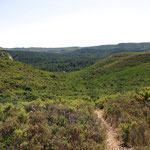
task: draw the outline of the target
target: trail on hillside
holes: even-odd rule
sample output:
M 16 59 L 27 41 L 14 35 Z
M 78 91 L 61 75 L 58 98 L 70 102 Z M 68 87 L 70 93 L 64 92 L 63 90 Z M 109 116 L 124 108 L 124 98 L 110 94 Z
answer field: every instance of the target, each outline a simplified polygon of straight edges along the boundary
M 116 138 L 117 134 L 114 130 L 112 126 L 106 122 L 106 121 L 103 117 L 103 111 L 101 110 L 97 111 L 94 112 L 98 115 L 98 117 L 103 123 L 106 127 L 107 137 L 106 146 L 108 150 L 133 150 L 133 148 L 122 147 L 121 145 L 122 143 L 118 140 Z

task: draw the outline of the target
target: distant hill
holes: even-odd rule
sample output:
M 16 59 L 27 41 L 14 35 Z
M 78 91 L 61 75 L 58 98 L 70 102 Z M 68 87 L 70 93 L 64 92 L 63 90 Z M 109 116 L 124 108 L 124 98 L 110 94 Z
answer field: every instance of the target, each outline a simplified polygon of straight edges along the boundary
M 66 52 L 78 50 L 80 51 L 81 49 L 81 51 L 86 50 L 105 50 L 120 49 L 125 50 L 123 49 L 128 49 L 130 52 L 131 48 L 133 50 L 148 50 L 150 47 L 150 42 L 147 42 L 143 43 L 122 43 L 111 45 L 103 45 L 97 46 L 81 47 L 66 47 L 52 48 L 36 47 L 31 47 L 27 48 L 21 47 L 10 48 L 6 48 L 4 49 L 15 51 L 24 51 L 41 52 L 50 52 L 55 53 L 62 52 Z
M 115 45 L 103 45 L 99 46 L 85 47 L 75 51 L 75 53 L 82 53 L 83 55 L 97 53 L 100 55 L 100 53 L 102 57 L 107 57 L 109 55 L 117 53 L 130 52 L 134 52 L 149 51 L 150 49 L 150 43 L 148 42 L 146 43 L 122 43 Z
M 119 43 L 121 44 L 113 45 L 107 45 L 88 47 L 83 47 L 61 48 L 52 49 L 50 48 L 21 48 L 5 49 L 13 56 L 14 60 L 20 61 L 27 64 L 34 66 L 36 68 L 52 72 L 64 72 L 62 71 L 68 72 L 77 71 L 90 66 L 102 59 L 112 55 L 113 54 L 131 52 L 140 52 L 149 51 L 150 49 L 150 43 Z
M 25 47 L 22 48 L 18 47 L 14 48 L 8 48 L 10 49 L 6 48 L 7 50 L 16 51 L 24 51 L 39 52 L 48 52 L 53 53 L 68 52 L 73 51 L 78 49 L 81 47 L 66 47 L 54 48 L 50 48 L 36 47 L 23 48 Z

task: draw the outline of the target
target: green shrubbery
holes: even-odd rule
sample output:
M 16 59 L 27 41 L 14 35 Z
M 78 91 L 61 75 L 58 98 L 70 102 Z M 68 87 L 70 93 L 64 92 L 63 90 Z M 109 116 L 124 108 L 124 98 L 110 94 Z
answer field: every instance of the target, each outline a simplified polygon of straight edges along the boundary
M 104 149 L 104 141 L 105 137 L 103 128 L 101 124 L 93 114 L 93 108 L 92 104 L 95 103 L 97 107 L 105 109 L 105 117 L 116 127 L 121 128 L 122 137 L 125 145 L 132 145 L 137 148 L 144 150 L 148 149 L 150 142 L 150 88 L 143 89 L 139 91 L 136 87 L 145 87 L 150 85 L 150 61 L 149 52 L 147 53 L 143 53 L 121 54 L 115 55 L 103 60 L 96 64 L 79 72 L 67 73 L 53 73 L 37 70 L 21 63 L 9 60 L 7 57 L 0 58 L 0 139 L 0 149 L 28 149 L 84 149 Z M 132 90 L 136 90 L 136 92 L 126 93 Z M 50 102 L 50 98 L 55 101 Z M 86 101 L 83 104 L 82 100 Z
M 148 150 L 148 148 L 150 144 L 150 105 L 149 96 L 150 98 L 149 90 L 150 92 L 149 88 L 146 88 L 136 93 L 134 92 L 120 96 L 116 98 L 109 99 L 105 104 L 104 107 L 105 113 L 105 117 L 116 127 L 121 128 L 122 132 L 122 137 L 125 144 L 125 145 L 129 146 L 131 145 L 135 147 L 137 149 L 146 149 Z
M 38 70 L 24 64 L 18 62 L 12 61 L 7 58 L 0 58 L 0 64 L 4 66 L 0 70 L 0 101 L 4 103 L 9 102 L 16 103 L 20 101 L 30 101 L 34 100 L 38 98 L 47 99 L 59 99 L 60 97 L 68 99 L 74 99 L 79 98 L 83 99 L 85 98 L 91 101 L 102 102 L 103 97 L 106 96 L 118 93 L 123 93 L 127 91 L 133 90 L 140 86 L 149 86 L 150 82 L 149 76 L 150 74 L 150 61 L 149 52 L 145 53 L 130 53 L 114 55 L 110 57 L 105 59 L 94 65 L 81 71 L 69 73 L 52 73 Z
M 9 149 L 14 150 L 21 150 L 19 149 L 29 150 L 33 149 L 40 150 L 45 150 L 47 149 L 56 150 L 60 149 L 65 150 L 78 150 L 80 149 L 85 150 L 89 149 L 90 150 L 105 150 L 105 134 L 104 127 L 93 112 L 93 108 L 91 105 L 81 101 L 70 102 L 70 104 L 64 101 L 62 102 L 53 102 L 47 101 L 43 102 L 38 100 L 31 102 L 18 105 L 8 104 L 0 104 L 0 150 L 7 150 Z

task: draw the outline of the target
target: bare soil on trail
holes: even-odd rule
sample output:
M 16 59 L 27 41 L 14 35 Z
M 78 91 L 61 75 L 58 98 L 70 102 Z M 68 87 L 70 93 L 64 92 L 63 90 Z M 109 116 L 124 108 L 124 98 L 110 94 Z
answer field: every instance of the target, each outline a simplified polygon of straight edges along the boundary
M 117 135 L 117 134 L 112 126 L 108 123 L 106 121 L 103 117 L 103 110 L 98 110 L 100 111 L 95 111 L 95 112 L 98 116 L 98 117 L 103 123 L 106 127 L 107 137 L 106 146 L 108 150 L 135 150 L 132 148 L 123 147 L 120 145 L 122 145 L 121 141 L 120 141 L 116 139 Z

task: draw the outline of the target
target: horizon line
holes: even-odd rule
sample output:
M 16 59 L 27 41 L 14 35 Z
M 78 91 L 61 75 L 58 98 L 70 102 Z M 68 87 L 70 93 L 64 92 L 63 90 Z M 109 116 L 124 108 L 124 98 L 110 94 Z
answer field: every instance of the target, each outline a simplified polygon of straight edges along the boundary
M 111 45 L 109 46 L 113 45 L 126 44 L 143 44 L 150 43 L 150 42 L 121 42 L 121 43 L 107 44 L 98 45 L 84 46 L 64 46 L 60 47 L 62 46 L 58 47 L 46 47 L 42 46 L 44 47 L 40 46 L 42 47 L 38 46 L 40 47 L 34 46 L 36 47 L 32 46 L 28 47 L 24 47 L 20 46 L 19 48 L 19 46 L 13 47 L 8 47 L 10 48 L 6 47 L 0 47 L 1 48 L 6 49 L 21 48 L 26 48 L 24 49 L 31 48 L 40 48 L 47 49 L 52 48 L 50 49 L 64 48 L 79 48 L 92 47 L 103 46 L 107 46 Z

